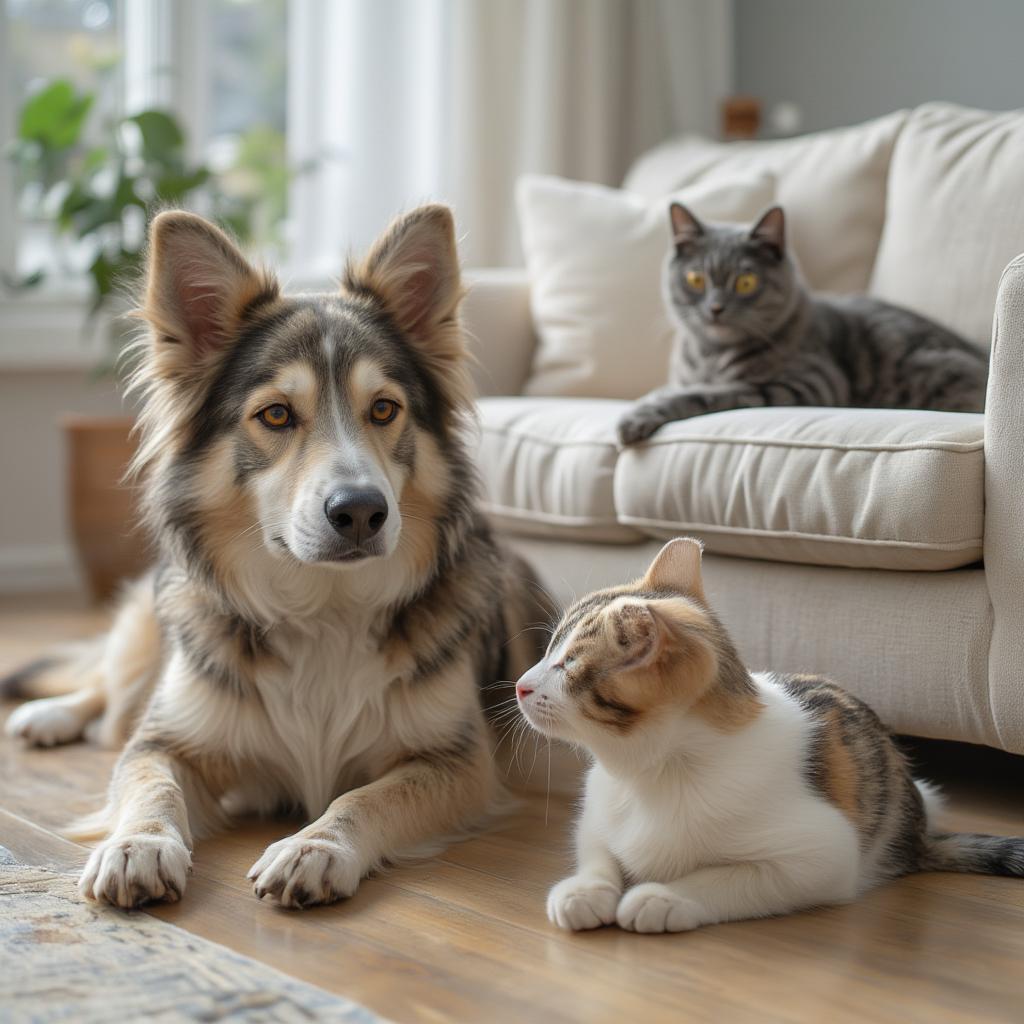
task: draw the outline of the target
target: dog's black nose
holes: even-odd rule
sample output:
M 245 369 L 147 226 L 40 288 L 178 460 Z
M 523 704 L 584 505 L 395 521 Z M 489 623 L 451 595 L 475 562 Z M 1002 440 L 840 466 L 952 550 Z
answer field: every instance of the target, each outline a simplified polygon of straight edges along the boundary
M 325 503 L 325 515 L 337 533 L 357 546 L 376 535 L 384 525 L 388 515 L 387 501 L 383 493 L 377 488 L 366 488 L 360 489 L 344 488 L 330 494 Z

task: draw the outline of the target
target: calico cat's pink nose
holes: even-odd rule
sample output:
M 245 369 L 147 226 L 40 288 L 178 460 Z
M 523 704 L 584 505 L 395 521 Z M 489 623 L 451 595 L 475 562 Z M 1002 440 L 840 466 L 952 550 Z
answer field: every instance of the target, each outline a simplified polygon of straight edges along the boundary
M 516 684 L 516 691 L 517 697 L 521 700 L 528 696 L 530 694 L 534 692 L 534 688 L 521 681 Z

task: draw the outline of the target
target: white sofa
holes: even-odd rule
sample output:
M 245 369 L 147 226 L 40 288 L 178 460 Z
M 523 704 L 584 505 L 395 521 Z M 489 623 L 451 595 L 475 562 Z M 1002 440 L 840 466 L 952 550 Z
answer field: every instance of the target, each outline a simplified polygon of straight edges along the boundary
M 919 310 L 987 346 L 993 319 L 991 376 L 985 415 L 875 410 L 773 409 L 726 412 L 669 425 L 637 449 L 618 450 L 613 427 L 628 398 L 541 395 L 531 381 L 539 361 L 528 270 L 472 271 L 465 315 L 477 345 L 481 421 L 480 458 L 489 511 L 502 534 L 526 554 L 558 600 L 638 575 L 665 537 L 689 533 L 705 540 L 707 590 L 750 666 L 827 673 L 872 704 L 894 729 L 911 734 L 974 742 L 1024 754 L 1024 256 L 1024 136 L 1024 113 L 994 114 L 935 104 L 856 127 L 787 141 L 726 146 L 692 138 L 668 143 L 639 160 L 625 186 L 653 198 L 737 168 L 769 168 L 790 218 L 794 246 L 811 283 L 865 291 Z

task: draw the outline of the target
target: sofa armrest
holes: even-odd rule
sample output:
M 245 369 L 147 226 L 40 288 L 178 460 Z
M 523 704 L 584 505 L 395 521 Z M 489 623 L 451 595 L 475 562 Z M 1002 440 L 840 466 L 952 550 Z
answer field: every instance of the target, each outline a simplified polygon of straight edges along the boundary
M 984 555 L 987 581 L 993 609 L 993 630 L 989 660 L 989 688 L 994 726 L 1004 749 L 1024 754 L 1024 254 L 1009 264 L 1002 275 L 997 296 L 985 417 L 985 524 Z
M 479 395 L 515 395 L 521 393 L 529 373 L 536 342 L 530 308 L 529 279 L 525 268 L 489 268 L 468 270 L 463 275 L 468 291 L 462 307 L 463 319 L 471 340 L 471 350 L 477 362 L 472 370 Z

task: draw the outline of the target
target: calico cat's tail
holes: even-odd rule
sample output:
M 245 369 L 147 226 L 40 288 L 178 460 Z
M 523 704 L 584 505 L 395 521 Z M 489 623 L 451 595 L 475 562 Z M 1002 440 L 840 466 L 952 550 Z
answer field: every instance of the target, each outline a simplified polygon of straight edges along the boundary
M 926 849 L 919 869 L 923 871 L 957 872 L 1006 876 L 1024 877 L 1024 837 L 1011 837 L 972 833 L 957 833 L 933 832 L 926 838 Z

